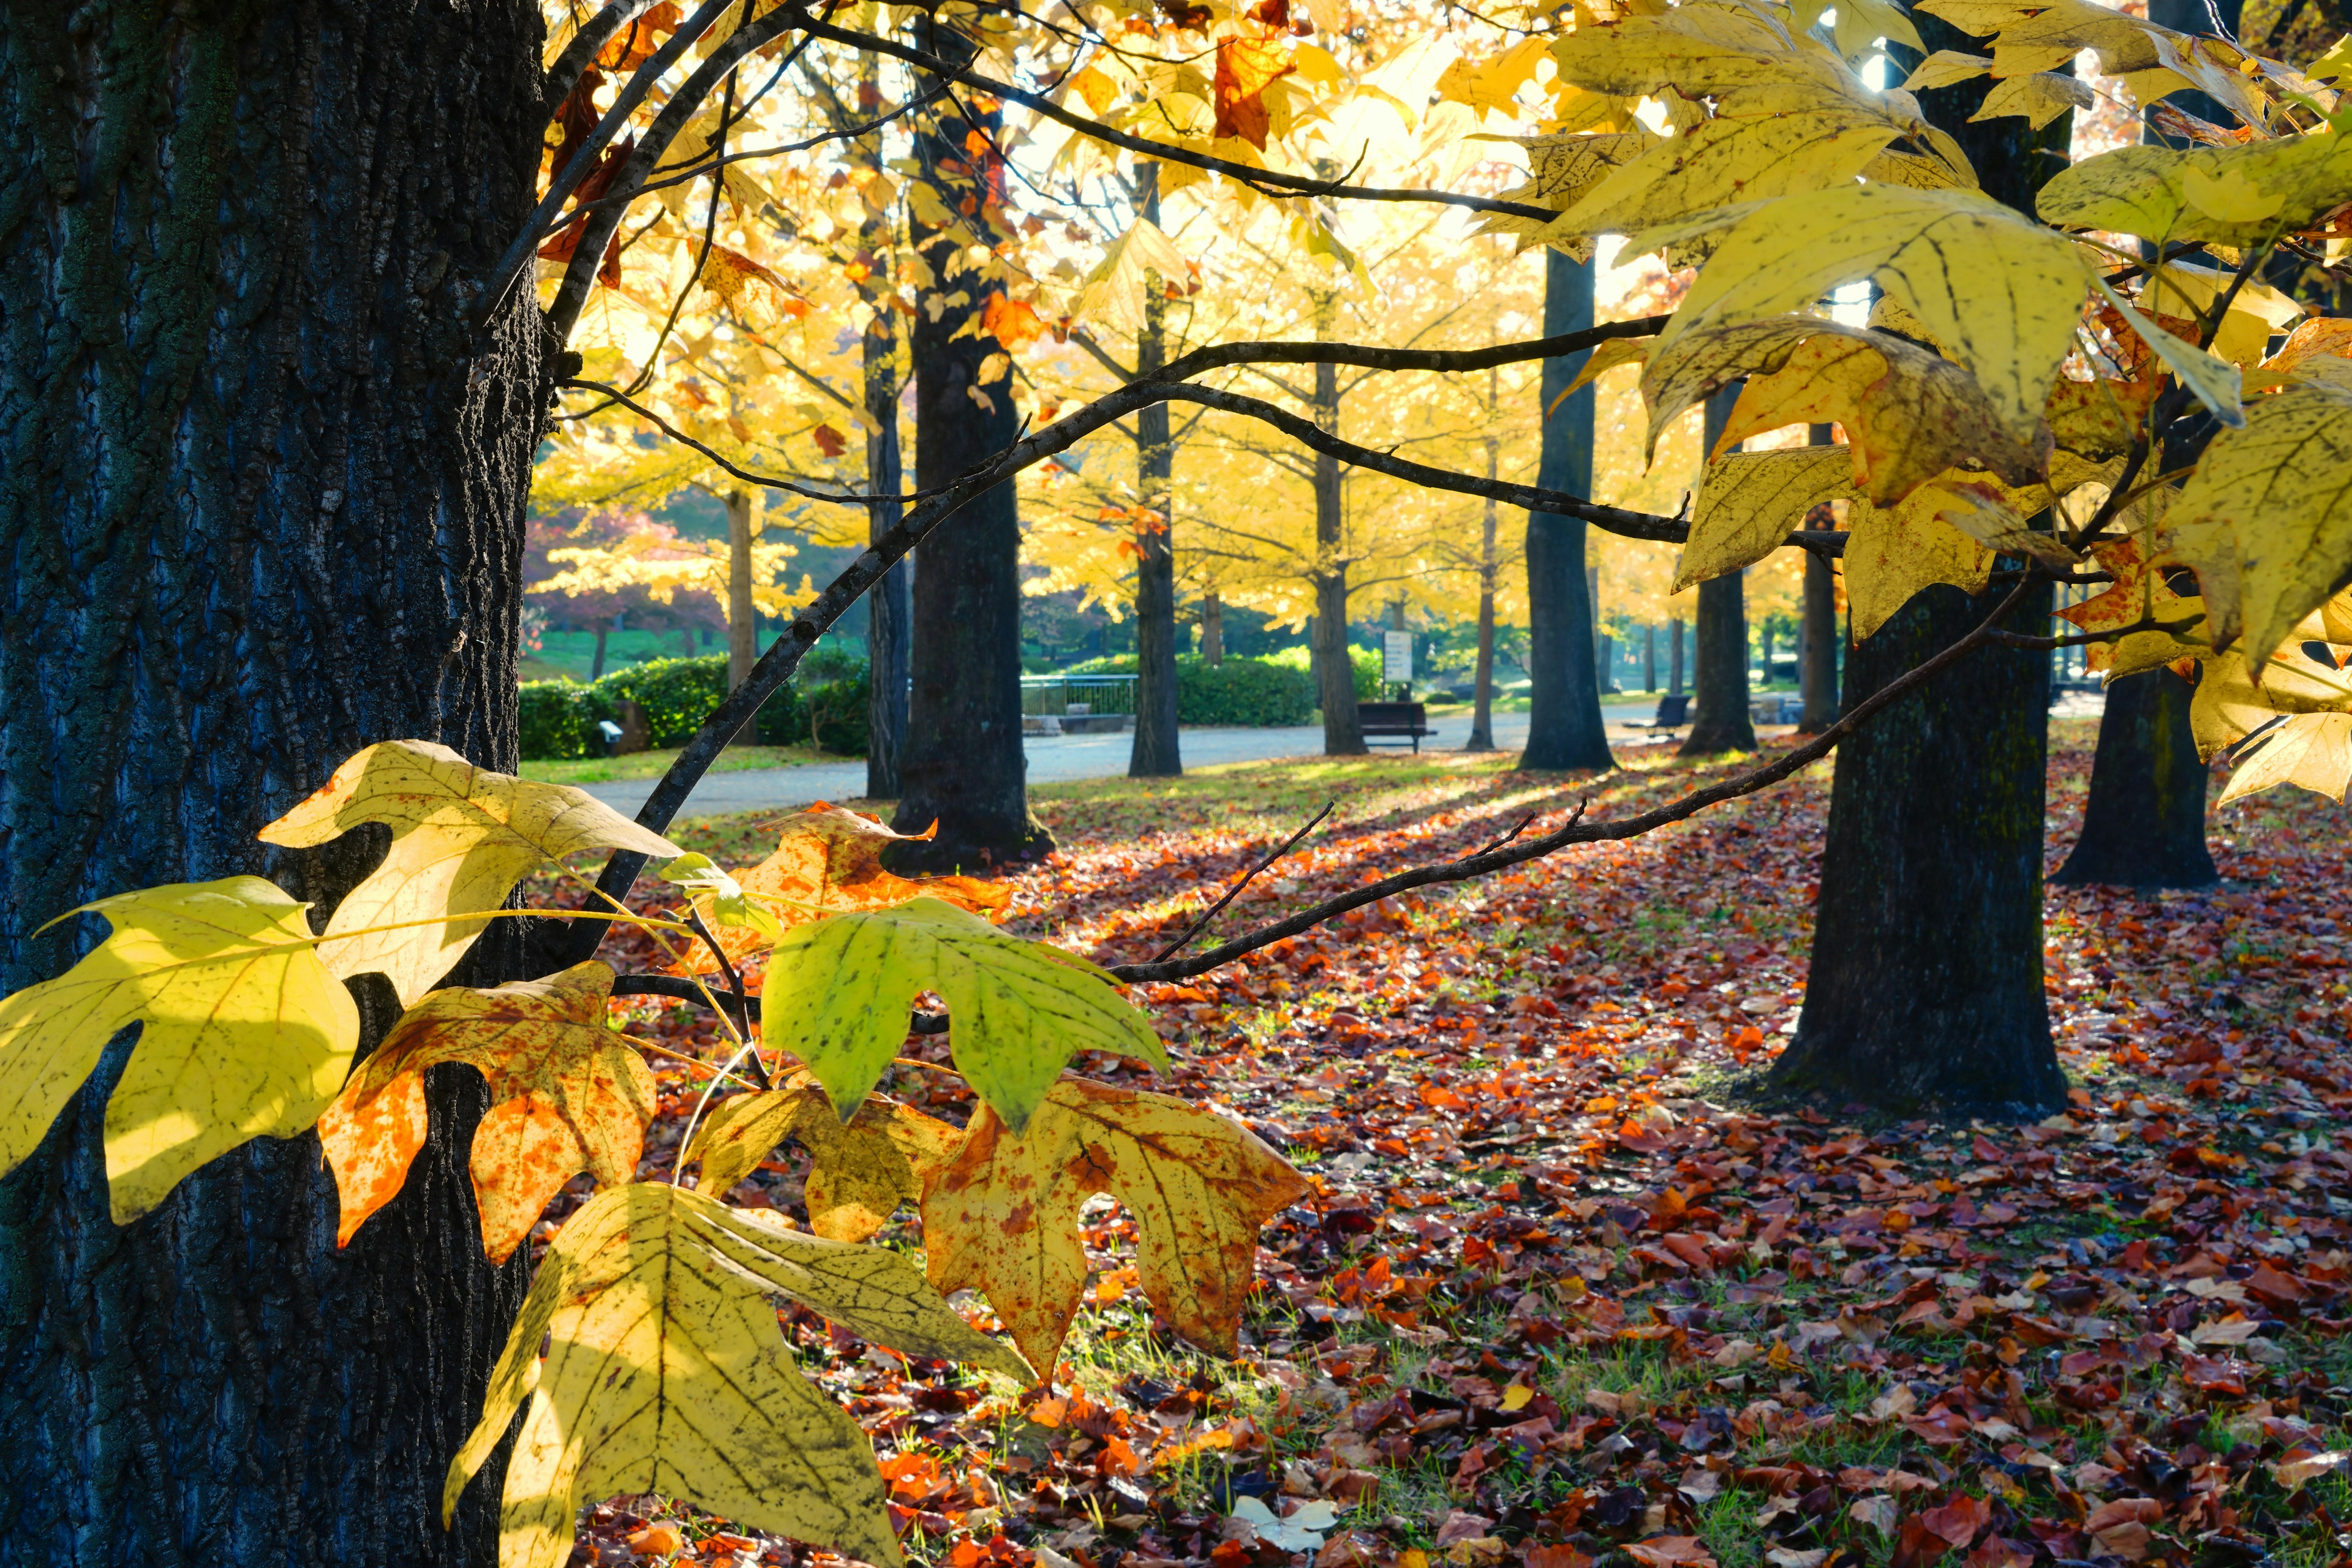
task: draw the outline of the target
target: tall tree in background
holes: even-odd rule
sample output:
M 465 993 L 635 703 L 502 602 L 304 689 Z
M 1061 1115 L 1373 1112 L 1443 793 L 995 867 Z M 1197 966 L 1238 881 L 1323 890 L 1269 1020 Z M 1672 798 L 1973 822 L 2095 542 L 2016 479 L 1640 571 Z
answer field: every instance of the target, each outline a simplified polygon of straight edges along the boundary
M 1137 530 L 1136 596 L 1138 667 L 1137 711 L 1129 773 L 1133 777 L 1177 776 L 1181 773 L 1177 706 L 1173 468 L 1175 453 L 1169 405 L 1156 402 L 1136 413 L 1137 505 L 1153 517 Z M 1172 280 L 1147 271 L 1140 327 L 1136 339 L 1137 375 L 1149 376 L 1160 370 L 1167 362 L 1167 285 Z M 1134 172 L 1138 216 L 1156 227 L 1160 222 L 1159 164 L 1144 162 Z
M 1773 1083 L 1889 1106 L 1929 1105 L 2008 1115 L 2035 1114 L 2063 1103 L 2064 1084 L 2053 1047 L 2043 988 L 2042 870 L 2049 658 L 2042 651 L 1995 647 L 1974 657 L 1965 678 L 1947 672 L 1898 702 L 1840 749 L 1822 862 L 1811 965 L 1798 1033 L 1773 1069 Z M 1990 87 L 1981 79 L 1917 94 L 1927 119 L 1959 141 L 1990 195 L 2031 213 L 2038 187 L 2065 164 L 2072 110 L 2035 132 L 2013 117 L 1969 124 Z M 1847 655 L 1845 702 L 1850 705 L 1981 624 L 2007 594 L 1999 584 L 1974 598 L 1942 584 L 1924 592 Z M 2045 634 L 2052 595 L 2044 583 L 2010 616 L 2010 631 Z M 1975 47 L 1969 37 L 1923 12 L 1914 18 L 1927 50 Z M 1906 70 L 1917 58 L 1894 45 Z
M 918 834 L 937 823 L 937 837 L 896 848 L 908 868 L 977 868 L 1041 858 L 1053 841 L 1027 810 L 1020 704 L 1019 518 L 1014 488 L 1002 485 L 968 503 L 918 550 L 911 599 L 911 693 L 897 827 Z M 916 312 L 909 336 L 916 383 L 917 489 L 939 488 L 1013 444 L 1020 426 L 1003 353 L 987 326 L 989 300 L 1004 297 L 968 259 L 976 225 L 1003 230 L 1000 145 L 1003 111 L 960 94 L 929 110 L 915 141 L 915 159 L 933 185 L 971 203 L 970 220 L 950 209 L 934 223 L 916 216 L 914 242 L 941 298 L 965 300 Z M 932 16 L 918 22 L 915 34 L 924 49 L 960 66 L 977 57 L 974 43 Z
M 530 210 L 544 124 L 540 16 L 525 0 L 463 5 L 20 6 L 0 20 L 0 142 L 16 174 L 0 240 L 0 380 L 9 481 L 0 494 L 7 610 L 0 674 L 0 993 L 55 976 L 105 931 L 96 918 L 42 926 L 87 900 L 158 883 L 267 874 L 324 916 L 383 852 L 367 832 L 310 852 L 269 848 L 253 837 L 364 743 L 394 736 L 441 741 L 499 768 L 516 763 L 515 663 L 526 497 L 548 384 L 538 310 L 527 287 L 481 326 L 482 284 Z M 186 1179 L 156 1213 L 121 1229 L 110 1219 L 100 1127 L 134 1036 L 125 1031 L 35 1155 L 0 1184 L 0 1414 L 12 1473 L 0 1496 L 0 1561 L 25 1563 L 436 1563 L 484 1561 L 496 1545 L 495 1487 L 464 1501 L 450 1532 L 436 1518 L 443 1472 L 468 1427 L 528 1269 L 484 1261 L 464 1157 L 487 1097 L 476 1074 L 444 1068 L 428 1079 L 432 1136 L 403 1195 L 344 1250 L 336 1249 L 338 1195 L 313 1139 L 257 1139 Z M 516 958 L 510 939 L 485 938 L 472 967 L 485 984 Z M 387 989 L 366 993 L 369 1045 L 396 1013 Z
M 1312 489 L 1316 522 L 1315 611 L 1311 635 L 1327 755 L 1361 755 L 1367 752 L 1357 705 L 1348 627 L 1349 565 L 1346 556 L 1345 502 L 1339 462 L 1334 454 L 1318 450 L 1314 457 Z M 1317 427 L 1339 435 L 1341 399 L 1338 365 L 1327 363 L 1314 366 L 1312 414 Z M 1333 341 L 1338 300 L 1336 283 L 1313 291 L 1313 321 L 1317 342 Z
M 1691 729 L 1678 754 L 1686 758 L 1754 750 L 1757 743 L 1748 705 L 1748 644 L 1743 573 L 1732 572 L 1700 583 L 1697 586 Z M 1740 389 L 1736 382 L 1711 395 L 1706 403 L 1702 451 L 1711 458 L 1717 440 L 1727 427 Z
M 864 176 L 866 199 L 856 268 L 859 296 L 871 313 L 861 333 L 861 403 L 864 410 L 866 489 L 871 497 L 902 494 L 903 472 L 899 409 L 903 383 L 892 261 L 901 241 L 898 204 L 874 199 L 885 176 L 882 135 L 878 130 L 854 142 L 847 161 Z M 900 561 L 866 594 L 868 675 L 867 797 L 895 801 L 902 791 L 901 761 L 907 736 L 911 635 L 911 562 Z M 871 116 L 881 105 L 878 63 L 872 51 L 860 52 L 856 102 L 860 114 Z M 869 507 L 868 539 L 879 539 L 900 521 L 903 508 L 894 500 Z
M 1801 706 L 1798 733 L 1817 734 L 1834 722 L 1838 713 L 1839 628 L 1835 605 L 1835 568 L 1830 557 L 1816 552 L 1806 552 L 1799 634 L 1799 663 Z M 1808 427 L 1808 445 L 1831 446 L 1833 426 L 1816 425 Z M 1829 528 L 1834 525 L 1825 516 L 1807 519 L 1807 527 Z
M 1614 766 L 1601 710 L 1593 619 L 1585 569 L 1585 523 L 1577 518 L 1530 512 L 1526 542 L 1530 639 L 1530 706 L 1528 741 L 1518 765 L 1530 770 L 1608 769 Z M 1546 360 L 1539 394 L 1545 413 L 1538 483 L 1541 488 L 1580 495 L 1590 493 L 1593 465 L 1594 387 L 1589 383 L 1561 400 L 1580 365 L 1577 360 Z M 1595 265 L 1550 247 L 1547 252 L 1543 334 L 1555 336 L 1592 327 Z

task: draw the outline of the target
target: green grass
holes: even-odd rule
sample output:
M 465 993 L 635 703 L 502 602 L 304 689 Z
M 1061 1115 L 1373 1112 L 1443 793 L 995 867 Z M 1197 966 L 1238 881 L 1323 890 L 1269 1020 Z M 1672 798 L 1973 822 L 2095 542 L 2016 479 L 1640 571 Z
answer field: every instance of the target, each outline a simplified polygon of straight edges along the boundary
M 521 765 L 521 776 L 534 781 L 567 784 L 658 778 L 664 774 L 680 752 L 677 747 L 642 752 L 618 757 L 575 760 L 526 761 Z M 786 746 L 734 746 L 722 752 L 709 771 L 715 773 L 782 768 L 814 763 L 855 761 L 803 745 Z

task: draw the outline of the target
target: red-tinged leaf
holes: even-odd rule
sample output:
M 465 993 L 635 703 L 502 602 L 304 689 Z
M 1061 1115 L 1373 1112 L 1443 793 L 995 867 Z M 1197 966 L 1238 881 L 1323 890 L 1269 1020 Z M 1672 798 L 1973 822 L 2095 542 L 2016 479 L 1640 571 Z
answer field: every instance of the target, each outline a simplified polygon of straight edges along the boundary
M 1921 1517 L 1926 1527 L 1955 1548 L 1966 1548 L 1990 1524 L 1991 1510 L 1990 1502 L 1981 1498 L 1964 1496 L 1938 1508 L 1927 1510 Z
M 1225 39 L 1218 44 L 1213 90 L 1214 119 L 1212 133 L 1216 138 L 1240 137 L 1262 152 L 1266 146 L 1271 121 L 1262 96 L 1269 83 L 1296 69 L 1287 47 L 1274 38 L 1237 37 Z
M 812 430 L 812 435 L 821 453 L 828 458 L 840 457 L 847 451 L 847 441 L 845 434 L 829 424 L 819 424 Z

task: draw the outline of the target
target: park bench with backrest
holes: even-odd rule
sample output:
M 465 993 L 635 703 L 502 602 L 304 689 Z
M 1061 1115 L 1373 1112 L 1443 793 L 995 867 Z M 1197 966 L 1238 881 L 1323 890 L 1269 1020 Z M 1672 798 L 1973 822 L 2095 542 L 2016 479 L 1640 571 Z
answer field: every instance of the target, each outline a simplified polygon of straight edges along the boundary
M 1426 722 L 1425 704 L 1419 701 L 1365 701 L 1358 703 L 1360 731 L 1367 743 L 1374 743 L 1375 738 L 1409 740 L 1416 755 L 1419 739 L 1434 734 Z
M 1688 722 L 1687 715 L 1690 697 L 1687 693 L 1664 696 L 1660 699 L 1655 715 L 1648 724 L 1638 727 L 1652 732 L 1662 731 L 1673 731 Z

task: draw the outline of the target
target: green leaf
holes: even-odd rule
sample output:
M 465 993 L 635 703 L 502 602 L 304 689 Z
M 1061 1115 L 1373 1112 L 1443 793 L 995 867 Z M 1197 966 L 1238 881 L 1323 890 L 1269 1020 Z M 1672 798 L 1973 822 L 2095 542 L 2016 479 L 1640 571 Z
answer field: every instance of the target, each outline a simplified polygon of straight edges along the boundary
M 2137 145 L 2110 151 L 2058 172 L 2036 195 L 2036 209 L 2046 221 L 2078 228 L 2119 232 L 2175 244 L 2200 241 L 2238 246 L 2257 244 L 2310 226 L 2352 197 L 2352 139 L 2342 131 L 2326 127 L 2311 132 L 2225 148 Z
M 774 949 L 761 996 L 768 1043 L 800 1057 L 845 1117 L 855 1113 L 906 1038 L 908 1010 L 922 991 L 934 991 L 947 1002 L 956 1063 L 972 1088 L 1018 1131 L 1075 1051 L 1095 1050 L 1133 1055 L 1164 1069 L 1166 1053 L 1146 1017 L 1123 1000 L 1108 973 L 1069 952 L 1002 933 L 978 916 L 927 896 L 881 911 L 843 914 L 788 931 Z
M 665 1184 L 635 1184 L 599 1194 L 569 1220 L 550 1247 L 492 1377 L 480 1420 L 446 1473 L 444 1523 L 469 1481 L 504 1438 L 519 1405 L 530 1405 L 505 1472 L 500 1568 L 556 1568 L 569 1558 L 579 1509 L 613 1494 L 656 1492 L 881 1565 L 901 1563 L 869 1442 L 855 1420 L 795 1368 L 767 1297 L 780 1293 L 874 1341 L 913 1355 L 963 1360 L 1025 1379 L 1030 1373 L 1008 1348 L 974 1331 L 898 1252 L 801 1236 L 778 1219 Z
M 12 1170 L 32 1152 L 117 1032 L 136 1023 L 142 1033 L 107 1107 L 104 1142 L 112 1216 L 124 1225 L 154 1208 L 183 1176 L 257 1136 L 291 1137 L 310 1128 L 340 1089 L 359 1040 L 359 1017 L 350 993 L 318 956 L 301 903 L 261 878 L 239 876 L 205 883 L 172 885 L 121 894 L 82 907 L 110 921 L 110 934 L 63 975 L 0 1000 L 0 1174 Z

